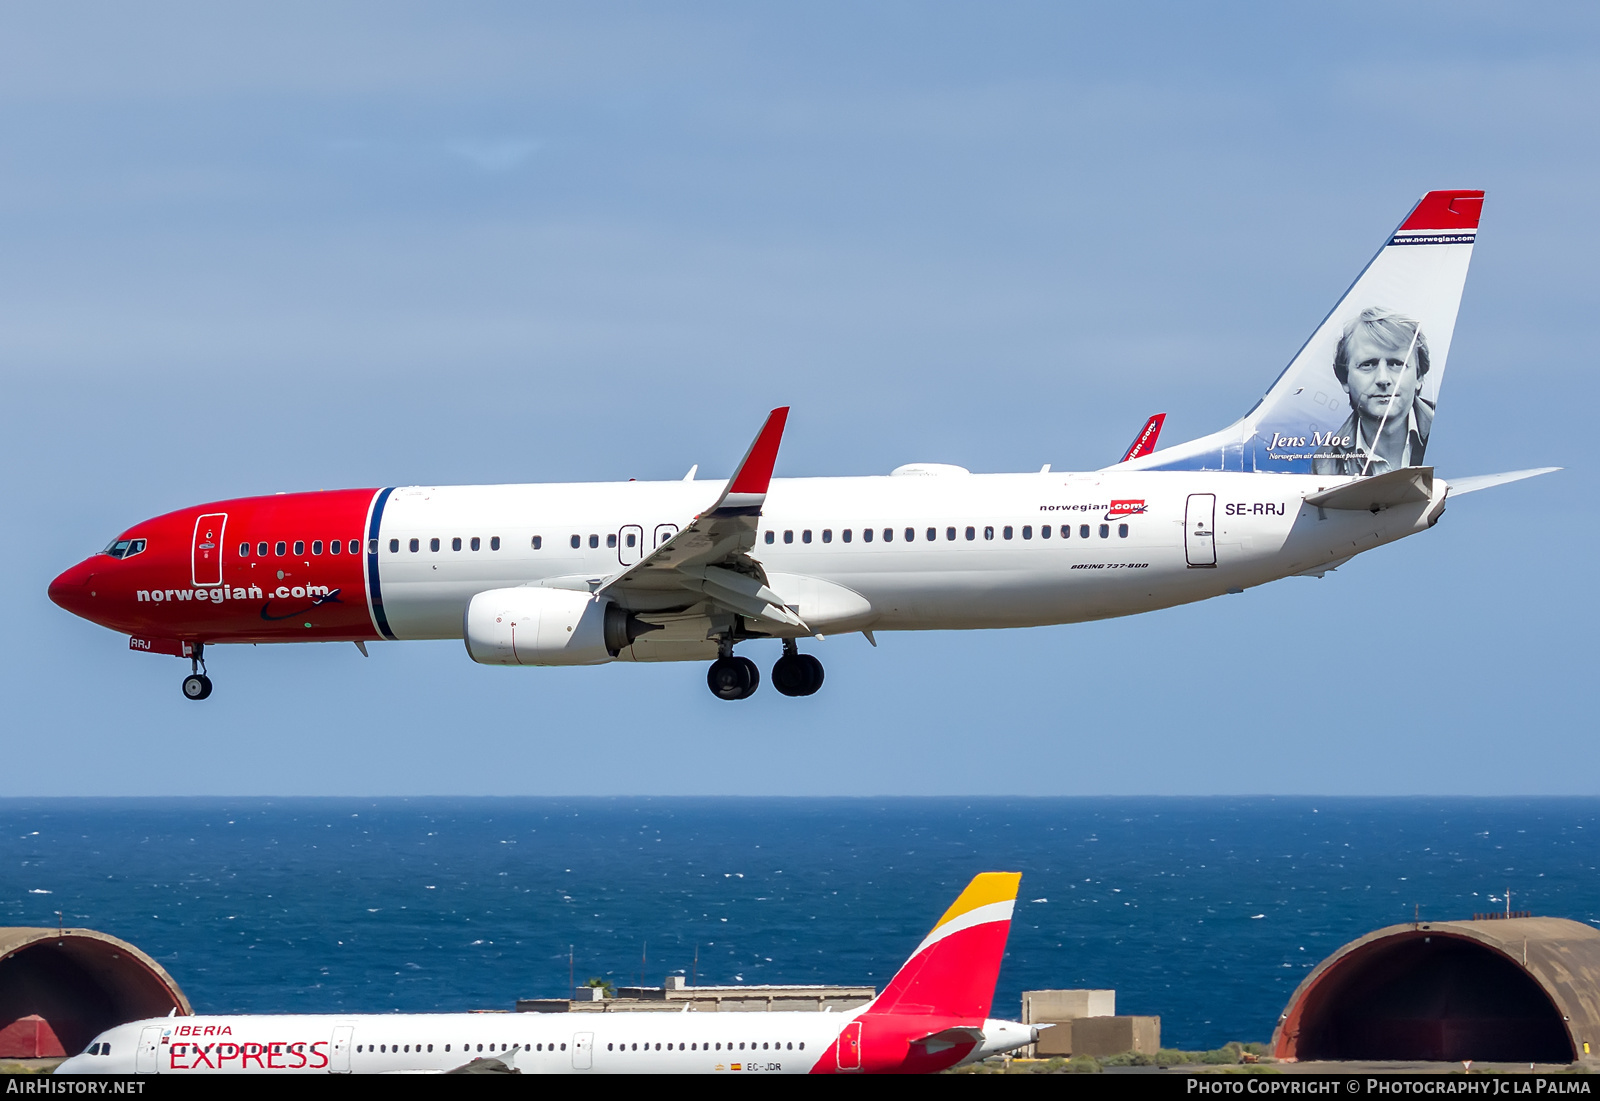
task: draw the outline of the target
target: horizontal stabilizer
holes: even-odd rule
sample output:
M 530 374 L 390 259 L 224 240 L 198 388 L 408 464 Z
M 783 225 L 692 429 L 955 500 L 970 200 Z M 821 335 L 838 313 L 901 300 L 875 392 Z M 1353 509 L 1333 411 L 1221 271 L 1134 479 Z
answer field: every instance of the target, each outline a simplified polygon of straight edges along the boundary
M 912 1045 L 921 1048 L 924 1054 L 934 1054 L 958 1046 L 974 1046 L 983 1042 L 985 1037 L 981 1028 L 969 1026 L 957 1026 L 944 1029 L 910 1041 Z
M 1530 478 L 1563 469 L 1559 467 L 1545 467 L 1493 474 L 1474 476 L 1448 481 L 1449 492 L 1452 497 Z
M 1358 479 L 1305 498 L 1307 504 L 1326 509 L 1377 511 L 1383 508 L 1431 501 L 1433 490 L 1433 467 L 1409 467 L 1370 477 Z

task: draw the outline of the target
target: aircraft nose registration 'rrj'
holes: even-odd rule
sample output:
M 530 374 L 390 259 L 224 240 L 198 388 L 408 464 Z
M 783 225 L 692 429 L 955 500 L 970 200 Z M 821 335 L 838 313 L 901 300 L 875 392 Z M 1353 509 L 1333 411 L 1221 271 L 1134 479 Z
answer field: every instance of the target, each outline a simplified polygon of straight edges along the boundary
M 1442 382 L 1483 201 L 1482 191 L 1431 191 L 1418 202 L 1260 400 L 1236 423 L 1201 438 L 1156 449 L 1164 415 L 1153 416 L 1120 461 L 1094 471 L 979 474 L 937 462 L 903 465 L 884 477 L 773 478 L 788 408 L 774 409 L 727 482 L 650 482 L 381 487 L 243 498 L 202 504 L 136 523 L 50 585 L 50 599 L 78 616 L 130 636 L 130 649 L 190 659 L 184 695 L 203 700 L 213 691 L 204 661 L 218 643 L 343 642 L 461 639 L 471 660 L 490 665 L 566 666 L 615 662 L 708 661 L 707 685 L 722 700 L 746 699 L 760 686 L 758 667 L 735 647 L 767 639 L 782 646 L 770 679 L 784 696 L 810 696 L 823 685 L 822 663 L 798 644 L 842 633 L 1001 628 L 1078 622 L 1148 612 L 1299 575 L 1321 576 L 1357 554 L 1433 527 L 1450 497 L 1550 471 L 1552 467 L 1445 480 L 1426 462 Z

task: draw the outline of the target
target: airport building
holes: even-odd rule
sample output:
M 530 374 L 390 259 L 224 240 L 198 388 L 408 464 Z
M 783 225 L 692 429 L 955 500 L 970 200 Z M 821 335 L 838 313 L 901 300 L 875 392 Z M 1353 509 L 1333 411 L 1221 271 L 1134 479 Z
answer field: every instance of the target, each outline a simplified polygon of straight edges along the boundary
M 682 976 L 668 976 L 661 987 L 624 986 L 616 989 L 614 997 L 606 997 L 601 987 L 577 987 L 570 999 L 519 999 L 516 1004 L 517 1012 L 678 1012 L 687 1009 L 700 1012 L 845 1011 L 867 1004 L 877 995 L 875 986 L 827 985 L 688 985 Z
M 1487 1061 L 1548 1064 L 1596 1061 L 1600 1054 L 1600 930 L 1572 920 L 1526 915 L 1478 914 L 1473 920 L 1410 923 L 1378 929 L 1346 944 L 1318 965 L 1297 988 L 1279 1019 L 1270 1048 L 1275 1058 L 1300 1061 L 1323 1060 Z
M 49 1059 L 79 1052 L 99 1032 L 122 1022 L 175 1013 L 190 1015 L 190 1003 L 171 976 L 159 964 L 130 943 L 94 930 L 64 928 L 0 927 L 0 1059 Z

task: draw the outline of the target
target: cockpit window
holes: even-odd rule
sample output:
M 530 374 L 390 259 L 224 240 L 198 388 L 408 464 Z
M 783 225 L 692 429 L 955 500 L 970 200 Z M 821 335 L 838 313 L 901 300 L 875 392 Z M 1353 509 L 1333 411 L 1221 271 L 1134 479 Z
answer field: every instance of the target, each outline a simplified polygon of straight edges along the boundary
M 141 553 L 146 547 L 146 539 L 116 539 L 101 552 L 117 559 L 124 559 Z

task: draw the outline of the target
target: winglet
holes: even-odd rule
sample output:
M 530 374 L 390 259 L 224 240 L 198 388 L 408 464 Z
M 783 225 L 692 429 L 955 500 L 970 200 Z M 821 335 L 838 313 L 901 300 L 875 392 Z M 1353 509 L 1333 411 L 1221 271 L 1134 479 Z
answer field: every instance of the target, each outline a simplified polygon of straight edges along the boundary
M 1125 462 L 1148 455 L 1154 451 L 1164 423 L 1166 413 L 1158 413 L 1149 418 L 1141 431 L 1137 435 L 1120 462 Z
M 769 485 L 790 407 L 781 407 L 771 411 L 765 423 L 747 452 L 730 482 L 728 492 L 732 494 L 745 494 L 764 495 Z
M 748 450 L 712 511 L 759 509 L 769 486 L 790 407 L 773 409 Z

